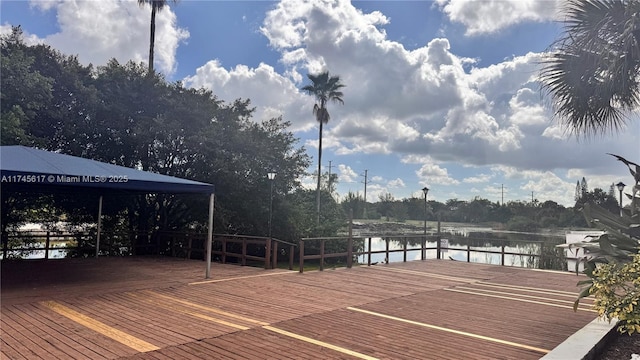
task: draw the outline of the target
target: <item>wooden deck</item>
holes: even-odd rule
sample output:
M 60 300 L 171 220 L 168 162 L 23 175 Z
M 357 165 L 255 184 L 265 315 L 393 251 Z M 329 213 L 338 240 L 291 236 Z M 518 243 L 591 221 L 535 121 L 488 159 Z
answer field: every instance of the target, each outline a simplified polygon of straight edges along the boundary
M 571 308 L 577 292 L 577 275 L 444 260 L 431 260 L 300 273 L 291 271 L 213 264 L 211 280 L 204 281 L 204 262 L 159 258 L 102 258 L 40 261 L 2 262 L 1 359 L 203 359 L 474 359 L 538 359 L 597 316 L 585 306 L 575 313 Z

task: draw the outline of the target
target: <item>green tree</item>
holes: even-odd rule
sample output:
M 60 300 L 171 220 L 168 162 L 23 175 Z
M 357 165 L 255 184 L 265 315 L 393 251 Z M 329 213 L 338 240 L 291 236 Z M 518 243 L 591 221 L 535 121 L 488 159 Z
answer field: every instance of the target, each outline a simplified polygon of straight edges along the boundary
M 287 206 L 283 208 L 284 216 L 288 217 L 288 223 L 292 226 L 290 231 L 294 236 L 287 238 L 292 241 L 296 241 L 303 237 L 335 236 L 340 228 L 344 229 L 347 220 L 347 216 L 340 205 L 325 191 L 322 192 L 322 200 L 326 205 L 322 207 L 321 222 L 317 223 L 314 215 L 315 211 L 314 206 L 314 190 L 298 189 L 286 195 L 285 199 Z
M 396 221 L 403 222 L 408 219 L 408 212 L 407 208 L 403 202 L 399 201 L 394 201 L 392 204 L 390 212 L 391 217 L 395 218 Z
M 581 184 L 581 197 L 584 197 L 589 192 L 588 187 L 587 181 L 586 181 L 585 177 L 582 177 Z
M 564 19 L 565 30 L 561 37 L 553 44 L 553 48 L 543 63 L 540 79 L 543 91 L 551 98 L 556 117 L 576 135 L 593 135 L 620 129 L 627 121 L 628 115 L 634 113 L 640 104 L 640 79 L 637 75 L 640 69 L 640 16 L 640 2 L 623 0 L 568 0 L 565 4 Z
M 350 211 L 353 211 L 354 218 L 363 218 L 364 212 L 364 199 L 360 194 L 356 192 L 349 191 L 344 197 L 341 202 L 341 205 L 343 209 L 344 213 L 349 214 Z
M 395 199 L 391 193 L 385 192 L 379 195 L 378 197 L 377 212 L 382 216 L 386 217 L 388 222 L 392 216 L 393 210 L 393 206 L 395 202 Z
M 619 205 L 615 197 L 606 192 L 602 189 L 598 188 L 594 188 L 593 190 L 585 193 L 576 203 L 574 207 L 577 209 L 583 208 L 586 203 L 596 204 L 605 209 L 613 213 L 619 213 Z
M 169 1 L 167 0 L 137 0 L 140 7 L 147 5 L 148 3 L 151 7 L 150 30 L 149 60 L 148 58 L 148 72 L 150 75 L 153 71 L 155 41 L 156 13 L 161 11 L 164 7 L 168 5 Z M 174 3 L 177 3 L 177 0 L 173 0 Z
M 342 89 L 345 85 L 341 84 L 339 76 L 330 76 L 328 70 L 317 75 L 307 74 L 308 78 L 311 82 L 311 84 L 304 86 L 302 90 L 315 97 L 316 101 L 313 108 L 313 112 L 319 124 L 319 131 L 317 183 L 316 198 L 317 216 L 318 223 L 320 219 L 320 202 L 321 180 L 322 135 L 323 125 L 327 123 L 330 119 L 330 115 L 327 109 L 327 102 L 332 101 L 344 105 Z
M 413 197 L 403 199 L 402 202 L 406 210 L 407 214 L 407 218 L 413 220 L 424 220 L 424 198 L 420 199 L 421 198 Z
M 332 196 L 336 191 L 336 187 L 339 182 L 338 178 L 339 180 L 338 174 L 334 173 L 325 172 L 322 177 L 324 179 L 323 181 L 325 185 L 321 188 L 326 191 L 328 191 Z
M 37 126 L 37 115 L 49 108 L 53 99 L 53 79 L 40 73 L 35 63 L 35 57 L 29 53 L 29 47 L 24 44 L 21 27 L 13 27 L 11 34 L 0 37 L 0 68 L 2 84 L 2 90 L 0 94 L 0 144 L 5 145 L 31 145 L 39 140 L 32 133 L 32 128 Z
M 121 64 L 114 60 L 96 69 L 80 66 L 74 57 L 65 56 L 46 46 L 25 46 L 17 30 L 12 36 L 2 37 L 2 114 L 3 129 L 8 128 L 6 118 L 21 116 L 3 136 L 3 142 L 33 145 L 46 149 L 129 167 L 139 168 L 163 174 L 213 183 L 217 189 L 215 223 L 220 232 L 226 232 L 262 235 L 267 233 L 269 182 L 266 173 L 275 170 L 278 174 L 274 187 L 274 236 L 284 236 L 279 230 L 291 228 L 277 216 L 281 198 L 301 187 L 299 181 L 310 164 L 304 148 L 298 146 L 298 141 L 288 129 L 291 125 L 279 117 L 258 124 L 251 119 L 253 111 L 249 100 L 238 100 L 225 104 L 206 89 L 185 89 L 180 82 L 168 83 L 159 75 L 149 76 L 144 64 L 129 63 Z M 128 232 L 165 230 L 195 229 L 206 220 L 201 209 L 206 208 L 203 199 L 176 195 L 147 195 L 135 197 L 120 197 L 112 204 L 105 198 L 105 227 L 108 221 Z M 2 226 L 6 228 L 32 218 L 34 208 L 46 202 L 48 214 L 62 214 L 69 222 L 92 223 L 98 194 L 84 194 L 86 205 L 77 199 L 50 199 L 22 201 L 23 194 L 7 194 L 2 190 Z

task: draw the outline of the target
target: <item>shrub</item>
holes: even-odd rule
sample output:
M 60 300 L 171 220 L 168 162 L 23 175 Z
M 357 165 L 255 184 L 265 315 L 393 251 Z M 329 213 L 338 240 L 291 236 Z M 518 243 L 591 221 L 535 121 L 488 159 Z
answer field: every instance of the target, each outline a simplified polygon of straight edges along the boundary
M 608 319 L 617 318 L 620 322 L 619 331 L 631 334 L 635 332 L 640 333 L 640 315 L 639 296 L 638 289 L 640 289 L 640 254 L 636 254 L 631 262 L 620 264 L 615 263 L 609 264 L 602 264 L 593 272 L 592 281 L 590 292 L 595 298 L 594 307 L 598 312 L 599 316 Z
M 630 207 L 623 209 L 620 214 L 614 214 L 598 205 L 591 203 L 586 203 L 582 211 L 588 224 L 606 231 L 603 235 L 595 237 L 588 237 L 585 241 L 575 244 L 559 245 L 563 247 L 578 247 L 584 249 L 585 255 L 581 261 L 584 265 L 583 273 L 587 275 L 589 279 L 578 282 L 583 287 L 574 305 L 574 310 L 577 309 L 580 299 L 591 295 L 595 297 L 594 307 L 599 316 L 609 321 L 619 319 L 618 332 L 631 334 L 635 332 L 640 333 L 640 310 L 638 306 L 640 298 L 640 197 L 636 194 L 640 193 L 640 166 L 617 155 L 612 155 L 628 167 L 635 183 L 631 188 L 631 194 L 626 196 L 632 201 Z

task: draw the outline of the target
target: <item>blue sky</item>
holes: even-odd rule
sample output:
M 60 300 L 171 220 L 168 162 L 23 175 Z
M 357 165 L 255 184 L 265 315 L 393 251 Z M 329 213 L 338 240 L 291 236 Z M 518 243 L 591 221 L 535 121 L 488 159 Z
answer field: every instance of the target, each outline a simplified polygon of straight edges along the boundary
M 255 121 L 282 115 L 314 160 L 309 172 L 317 167 L 317 127 L 311 112 L 314 100 L 298 90 L 306 84 L 306 74 L 327 70 L 343 78 L 345 105 L 329 104 L 331 119 L 323 136 L 323 168 L 340 175 L 336 196 L 342 197 L 349 191 L 363 193 L 365 169 L 368 174 L 367 201 L 375 201 L 386 192 L 398 199 L 421 194 L 421 187 L 430 187 L 429 198 L 442 201 L 453 198 L 469 200 L 477 196 L 499 202 L 504 184 L 504 200 L 531 201 L 531 194 L 540 201 L 552 200 L 572 207 L 576 181 L 585 176 L 590 186 L 608 189 L 611 183 L 632 182 L 627 169 L 605 153 L 615 153 L 640 162 L 640 125 L 637 119 L 617 134 L 585 140 L 572 139 L 555 122 L 535 80 L 543 54 L 560 32 L 561 2 L 528 0 L 345 1 L 341 0 L 222 1 L 182 0 L 158 13 L 155 68 L 172 81 L 182 81 L 188 86 L 209 88 L 222 99 L 250 98 L 256 108 Z M 4 34 L 14 25 L 21 25 L 29 41 L 46 43 L 65 53 L 77 55 L 82 62 L 103 65 L 110 59 L 147 61 L 150 8 L 138 6 L 136 1 L 0 1 L 0 27 Z M 316 185 L 311 177 L 300 180 L 312 189 Z

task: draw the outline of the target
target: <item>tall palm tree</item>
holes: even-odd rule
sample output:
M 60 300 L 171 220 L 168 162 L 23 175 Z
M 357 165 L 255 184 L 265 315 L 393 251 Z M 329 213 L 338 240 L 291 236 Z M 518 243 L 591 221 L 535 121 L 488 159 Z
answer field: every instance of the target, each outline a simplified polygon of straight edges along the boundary
M 628 120 L 628 116 L 636 111 L 640 102 L 640 81 L 639 75 L 640 66 L 640 0 L 567 0 L 565 7 L 564 34 L 553 44 L 553 48 L 543 63 L 540 79 L 543 91 L 550 96 L 556 117 L 572 134 L 588 136 L 620 130 Z
M 328 70 L 317 75 L 309 74 L 307 76 L 312 83 L 303 87 L 302 90 L 315 97 L 316 101 L 313 108 L 313 112 L 319 124 L 318 170 L 317 178 L 317 221 L 319 224 L 320 210 L 320 191 L 321 179 L 322 135 L 323 125 L 330 121 L 330 116 L 326 106 L 329 101 L 337 102 L 344 105 L 343 94 L 340 90 L 346 85 L 341 84 L 339 76 L 330 76 Z
M 168 5 L 169 0 L 138 0 L 138 5 L 142 7 L 146 4 L 151 4 L 150 36 L 149 57 L 149 74 L 153 73 L 154 54 L 155 32 L 155 23 L 156 13 L 162 10 L 166 6 Z M 179 0 L 173 0 L 174 4 Z

